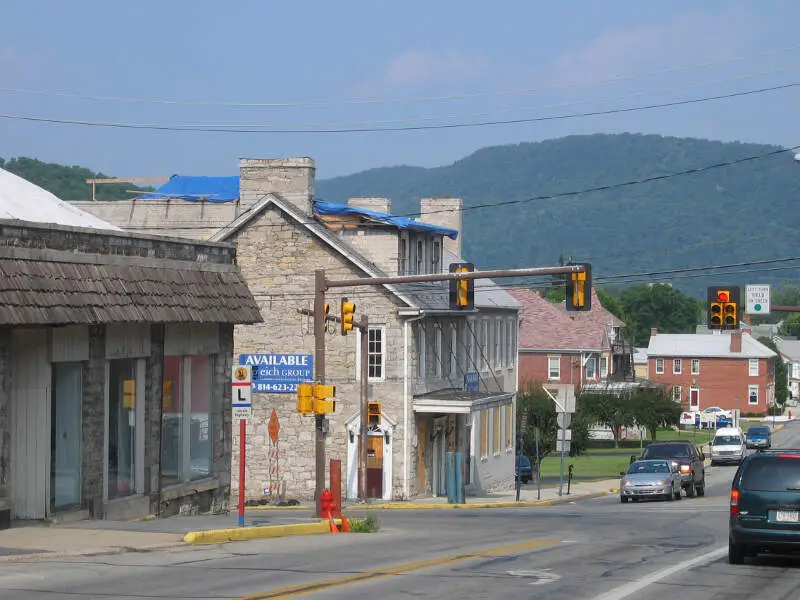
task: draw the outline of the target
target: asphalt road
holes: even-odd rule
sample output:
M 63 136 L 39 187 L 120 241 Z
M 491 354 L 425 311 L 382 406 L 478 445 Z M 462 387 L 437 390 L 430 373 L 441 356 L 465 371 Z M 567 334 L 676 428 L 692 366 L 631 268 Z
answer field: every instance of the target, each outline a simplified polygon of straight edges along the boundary
M 761 600 L 800 598 L 800 559 L 759 559 L 740 566 L 727 565 L 727 503 L 733 467 L 714 467 L 709 476 L 706 497 L 676 501 L 620 504 L 617 495 L 550 507 L 478 510 L 369 511 L 378 516 L 383 528 L 378 534 L 312 536 L 248 542 L 156 553 L 142 553 L 80 559 L 0 564 L 0 600 L 23 600 L 63 598 L 108 599 L 304 598 L 315 599 L 389 598 L 435 598 L 439 600 L 518 599 L 523 598 L 619 600 L 629 598 L 700 600 L 757 598 Z M 775 434 L 776 446 L 800 446 L 800 425 L 794 424 Z

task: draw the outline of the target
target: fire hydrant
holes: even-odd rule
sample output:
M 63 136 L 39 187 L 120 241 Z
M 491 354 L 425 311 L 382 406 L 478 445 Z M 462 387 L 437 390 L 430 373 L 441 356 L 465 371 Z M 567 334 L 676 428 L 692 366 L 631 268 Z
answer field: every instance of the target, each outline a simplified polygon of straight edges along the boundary
M 336 507 L 335 506 L 333 495 L 328 489 L 324 489 L 320 497 L 320 516 L 326 519 L 332 519 Z

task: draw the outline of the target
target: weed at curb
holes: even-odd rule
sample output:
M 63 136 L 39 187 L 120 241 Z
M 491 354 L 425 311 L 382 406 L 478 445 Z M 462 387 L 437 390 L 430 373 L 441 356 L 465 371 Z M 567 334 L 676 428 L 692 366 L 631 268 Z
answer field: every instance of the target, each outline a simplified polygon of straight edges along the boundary
M 380 527 L 377 518 L 371 514 L 363 518 L 354 518 L 349 521 L 351 530 L 354 533 L 373 533 L 378 531 Z

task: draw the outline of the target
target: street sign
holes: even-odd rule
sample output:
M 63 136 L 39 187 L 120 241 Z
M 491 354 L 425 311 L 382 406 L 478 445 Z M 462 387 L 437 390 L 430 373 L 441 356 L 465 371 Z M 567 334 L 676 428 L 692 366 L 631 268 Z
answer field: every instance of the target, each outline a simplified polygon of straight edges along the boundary
M 466 372 L 464 375 L 464 391 L 471 392 L 475 392 L 479 391 L 479 376 L 478 372 Z
M 252 367 L 252 393 L 297 393 L 297 384 L 314 380 L 313 367 L 313 356 L 302 354 L 240 354 L 239 359 L 239 365 Z
M 571 448 L 571 441 L 564 441 L 563 444 L 561 439 L 558 439 L 556 443 L 556 452 L 562 452 L 562 447 L 564 453 L 569 453 Z
M 561 440 L 562 435 L 562 431 L 565 441 L 571 441 L 572 439 L 572 430 L 568 428 L 564 429 L 557 432 L 557 439 Z
M 555 403 L 557 413 L 575 413 L 576 401 L 574 385 L 570 384 L 544 384 L 543 388 L 545 391 Z
M 252 367 L 248 365 L 234 365 L 232 369 L 232 420 L 248 420 L 252 415 Z
M 770 313 L 771 289 L 771 285 L 745 285 L 746 295 L 746 301 L 745 310 L 746 314 L 755 314 L 764 315 Z
M 566 428 L 570 426 L 572 417 L 572 413 L 557 413 L 557 418 L 558 428 Z

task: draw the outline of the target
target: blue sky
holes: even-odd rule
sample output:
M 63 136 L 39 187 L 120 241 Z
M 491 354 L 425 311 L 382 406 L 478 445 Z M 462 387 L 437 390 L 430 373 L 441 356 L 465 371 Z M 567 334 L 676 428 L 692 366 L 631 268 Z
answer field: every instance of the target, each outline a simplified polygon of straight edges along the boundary
M 796 34 L 800 5 L 790 1 L 706 2 L 577 1 L 561 2 L 444 0 L 268 2 L 264 0 L 138 0 L 132 3 L 101 0 L 3 0 L 0 41 L 0 114 L 98 122 L 263 128 L 258 134 L 156 131 L 46 124 L 0 118 L 0 157 L 31 156 L 48 161 L 82 165 L 116 176 L 236 175 L 239 157 L 309 156 L 315 159 L 320 179 L 393 164 L 446 165 L 484 146 L 546 139 L 570 134 L 629 131 L 798 146 L 799 87 L 696 105 L 602 116 L 500 126 L 396 132 L 322 133 L 270 133 L 268 129 L 375 128 L 540 117 L 629 107 L 752 90 L 800 81 L 800 41 Z M 134 101 L 130 99 L 179 100 L 175 103 Z M 289 106 L 230 106 L 250 103 Z

